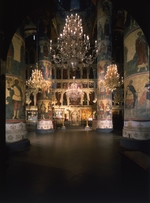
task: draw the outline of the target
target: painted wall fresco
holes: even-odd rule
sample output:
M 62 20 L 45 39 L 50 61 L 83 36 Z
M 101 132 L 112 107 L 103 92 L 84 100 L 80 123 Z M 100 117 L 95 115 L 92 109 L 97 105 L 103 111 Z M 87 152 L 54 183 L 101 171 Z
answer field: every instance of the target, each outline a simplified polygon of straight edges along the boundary
M 99 101 L 97 105 L 98 105 L 98 110 L 100 111 L 97 112 L 98 116 L 98 118 L 103 119 L 110 119 L 112 116 L 112 105 L 110 101 L 108 100 L 103 101 L 105 100 L 101 101 L 103 100 Z
M 24 119 L 25 115 L 25 81 L 22 79 L 17 77 L 11 76 L 6 76 L 6 119 Z
M 25 44 L 23 39 L 20 34 L 16 33 L 15 33 L 10 44 L 7 56 L 6 69 L 6 119 L 11 119 L 19 121 L 19 119 L 24 119 L 25 117 L 25 60 L 24 62 L 25 56 Z
M 148 70 L 148 62 L 149 64 L 148 57 L 148 45 L 144 35 L 141 29 L 139 27 L 124 39 L 124 57 L 125 61 L 124 68 L 125 69 L 124 73 L 124 77 L 127 77 L 133 74 L 137 74 L 139 72 L 147 72 Z
M 150 118 L 150 93 L 148 89 L 150 83 L 149 78 L 149 48 L 145 37 L 144 34 L 141 29 L 132 17 L 131 16 L 130 18 L 128 14 L 126 14 L 126 26 L 124 40 L 124 90 L 125 106 L 124 119 L 127 120 L 149 120 Z
M 124 99 L 125 111 L 124 113 L 125 119 L 140 120 L 149 120 L 150 118 L 150 91 L 148 90 L 148 86 L 150 86 L 149 74 L 147 73 L 143 74 L 137 74 L 126 79 L 124 89 Z
M 52 66 L 51 62 L 50 62 L 47 60 L 43 60 L 39 61 L 39 68 L 42 72 L 43 76 L 45 80 L 51 80 L 52 78 Z
M 9 47 L 9 49 L 7 55 L 6 70 L 6 74 L 10 74 L 24 78 L 25 78 L 25 49 L 24 45 L 25 46 L 24 42 L 22 38 L 16 34 L 15 34 L 12 39 L 12 41 Z

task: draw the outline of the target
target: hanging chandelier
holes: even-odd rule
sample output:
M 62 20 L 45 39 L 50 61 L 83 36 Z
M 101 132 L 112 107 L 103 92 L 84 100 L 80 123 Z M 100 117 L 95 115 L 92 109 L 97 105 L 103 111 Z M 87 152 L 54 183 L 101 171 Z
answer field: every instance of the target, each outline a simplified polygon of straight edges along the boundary
M 30 79 L 26 81 L 26 86 L 30 89 L 40 89 L 44 86 L 50 87 L 52 83 L 50 80 L 45 80 L 43 77 L 42 71 L 38 69 L 38 63 L 36 63 L 36 68 L 32 70 L 32 73 L 30 78 L 28 78 Z
M 46 88 L 49 93 L 50 90 L 49 89 L 52 83 L 51 81 L 47 80 L 44 79 L 41 70 L 38 69 L 38 65 L 36 62 L 36 68 L 33 70 L 32 71 L 31 77 L 26 82 L 26 87 L 27 85 L 26 92 L 26 103 L 31 103 L 30 96 L 32 93 L 34 97 L 34 106 L 36 106 L 36 99 L 37 101 L 36 97 L 37 93 L 39 93 L 42 89 Z
M 79 63 L 81 63 L 85 65 L 85 66 L 93 63 L 96 59 L 98 54 L 97 45 L 97 41 L 95 41 L 95 46 L 92 50 L 90 43 L 89 36 L 83 34 L 82 20 L 79 15 L 75 14 L 76 15 L 71 14 L 70 17 L 67 16 L 65 25 L 62 34 L 60 34 L 60 36 L 57 40 L 57 45 L 56 49 L 52 49 L 52 40 L 50 40 L 50 51 L 52 55 L 52 59 L 55 64 L 65 64 L 69 66 L 73 69 L 75 70 L 78 66 Z
M 83 92 L 79 86 L 75 81 L 75 77 L 73 77 L 73 83 L 71 83 L 71 84 L 68 88 L 66 92 L 66 96 L 72 101 L 76 101 L 82 97 Z
M 26 85 L 31 89 L 41 89 L 42 85 L 44 81 L 43 76 L 41 70 L 35 69 L 31 71 L 33 72 L 32 73 L 30 78 L 28 78 L 30 79 L 26 81 Z
M 119 76 L 117 66 L 116 64 L 112 64 L 108 66 L 107 65 L 107 69 L 105 77 L 104 76 L 105 82 L 105 87 L 110 90 L 112 91 L 114 90 L 122 84 L 123 84 L 123 76 L 120 81 L 120 74 Z

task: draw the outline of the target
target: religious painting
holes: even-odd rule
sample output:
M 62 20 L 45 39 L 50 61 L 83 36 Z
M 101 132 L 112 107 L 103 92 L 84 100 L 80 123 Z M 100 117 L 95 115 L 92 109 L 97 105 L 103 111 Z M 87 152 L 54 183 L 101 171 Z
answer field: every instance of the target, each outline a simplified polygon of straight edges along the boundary
M 24 111 L 25 99 L 25 81 L 19 78 L 9 76 L 7 77 L 6 78 L 6 112 L 6 119 L 24 119 L 25 117 Z
M 149 91 L 150 84 L 149 75 L 147 74 L 142 74 L 140 78 L 138 75 L 136 75 L 127 79 L 125 83 L 124 92 L 125 109 L 124 116 L 125 119 L 128 120 L 132 119 L 133 120 L 146 120 L 150 119 L 150 89 Z
M 51 119 L 52 117 L 52 101 L 48 100 L 39 100 L 38 103 L 38 108 L 39 118 L 42 119 Z
M 45 101 L 41 100 L 43 101 L 39 101 L 38 104 L 38 111 L 40 115 L 42 115 L 41 119 L 42 117 L 44 119 L 45 118 L 44 114 L 48 111 L 47 110 L 46 106 Z
M 80 123 L 80 119 L 81 121 L 80 116 L 80 110 L 73 110 L 70 115 L 71 115 L 71 125 L 79 125 Z
M 81 112 L 81 120 L 85 121 L 86 120 L 90 118 L 92 118 L 92 109 L 82 109 Z
M 112 101 L 110 100 L 99 100 L 97 104 L 97 115 L 98 119 L 110 119 L 111 121 L 112 115 Z
M 148 71 L 148 59 L 149 51 L 148 44 L 143 33 L 141 29 L 137 29 L 137 30 L 131 33 L 125 38 L 124 43 L 124 57 L 125 61 L 124 66 L 124 73 L 125 77 L 127 77 L 133 74 L 135 74 Z
M 51 90 L 49 86 L 48 86 L 46 82 L 45 81 L 42 85 L 41 90 L 41 99 L 50 99 L 50 95 L 51 91 L 50 93 Z
M 52 77 L 52 67 L 51 63 L 43 60 L 43 61 L 39 63 L 39 68 L 41 71 L 44 79 L 51 79 Z

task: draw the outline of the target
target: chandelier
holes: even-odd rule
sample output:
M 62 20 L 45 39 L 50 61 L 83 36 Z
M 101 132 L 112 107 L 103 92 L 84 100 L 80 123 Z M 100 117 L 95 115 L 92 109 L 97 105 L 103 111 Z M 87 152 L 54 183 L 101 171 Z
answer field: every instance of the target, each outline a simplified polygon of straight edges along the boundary
M 83 93 L 81 89 L 77 83 L 75 81 L 75 76 L 73 76 L 73 82 L 68 88 L 66 92 L 66 96 L 72 101 L 76 101 L 80 98 L 81 98 Z
M 27 89 L 26 90 L 26 103 L 29 104 L 31 103 L 30 96 L 32 93 L 34 97 L 34 106 L 36 106 L 36 99 L 37 101 L 36 97 L 37 93 L 41 91 L 41 89 L 45 88 L 45 86 L 48 90 L 48 92 L 51 85 L 51 81 L 47 80 L 44 79 L 41 70 L 38 69 L 38 65 L 36 62 L 36 68 L 33 70 L 32 71 L 31 77 L 26 82 Z
M 44 80 L 43 77 L 41 70 L 35 69 L 31 71 L 33 72 L 32 73 L 30 79 L 26 81 L 26 85 L 31 89 L 41 89 L 43 81 Z
M 52 59 L 55 64 L 65 64 L 69 66 L 73 69 L 77 68 L 79 63 L 83 63 L 85 66 L 93 63 L 96 59 L 98 54 L 97 45 L 97 41 L 95 41 L 95 46 L 92 50 L 90 43 L 89 36 L 83 34 L 82 20 L 79 15 L 75 14 L 76 15 L 71 14 L 70 17 L 67 16 L 65 25 L 63 31 L 60 35 L 60 36 L 57 40 L 57 45 L 56 49 L 52 49 L 52 40 L 50 40 L 50 51 L 52 55 Z
M 107 71 L 105 77 L 104 76 L 105 82 L 105 87 L 110 90 L 112 91 L 114 90 L 122 84 L 123 84 L 123 77 L 122 77 L 120 82 L 120 75 L 118 73 L 117 66 L 116 64 L 112 64 L 107 67 Z

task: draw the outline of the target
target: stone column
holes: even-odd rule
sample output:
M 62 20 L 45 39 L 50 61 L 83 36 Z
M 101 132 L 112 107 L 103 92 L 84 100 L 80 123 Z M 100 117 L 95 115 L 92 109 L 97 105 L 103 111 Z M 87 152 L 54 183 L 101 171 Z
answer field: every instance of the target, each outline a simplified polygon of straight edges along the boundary
M 6 173 L 6 169 L 7 153 L 5 141 L 5 108 L 5 82 L 6 76 L 5 78 L 6 61 L 2 60 L 3 42 L 3 32 L 0 31 L 0 90 L 1 94 L 0 105 L 1 118 L 0 127 L 1 131 L 0 136 L 0 190 L 4 188 L 5 184 Z
M 38 23 L 37 28 L 38 32 L 37 33 L 37 42 L 38 62 L 38 69 L 42 71 L 43 77 L 46 81 L 42 84 L 42 88 L 38 99 L 38 119 L 36 133 L 40 134 L 52 132 L 54 131 L 53 125 L 52 110 L 52 94 L 51 90 L 52 80 L 52 66 L 50 53 L 49 49 L 50 45 L 49 41 L 50 39 L 50 24 L 49 20 L 50 18 L 48 13 L 44 10 L 40 11 L 39 12 Z
M 97 60 L 97 126 L 96 131 L 99 132 L 110 132 L 113 130 L 112 115 L 112 96 L 111 92 L 106 90 L 105 85 L 104 76 L 105 76 L 108 64 L 109 65 L 110 65 L 112 58 L 112 34 L 111 30 L 112 16 L 112 2 L 109 0 L 98 0 L 97 5 L 97 37 L 99 54 Z
M 148 44 L 144 35 L 144 34 L 139 26 L 131 16 L 127 12 L 126 18 L 125 25 L 124 46 L 125 53 L 124 54 L 124 113 L 124 117 L 123 138 L 121 141 L 121 145 L 134 149 L 146 149 L 145 145 L 150 138 L 150 82 L 149 49 Z
M 6 69 L 6 95 L 5 99 L 6 111 L 6 143 L 8 147 L 8 148 L 13 149 L 13 150 L 22 148 L 29 145 L 29 141 L 27 138 L 27 134 L 25 116 L 25 44 L 22 31 L 22 30 L 24 30 L 19 28 L 13 37 L 10 45 L 9 48 L 7 56 Z

